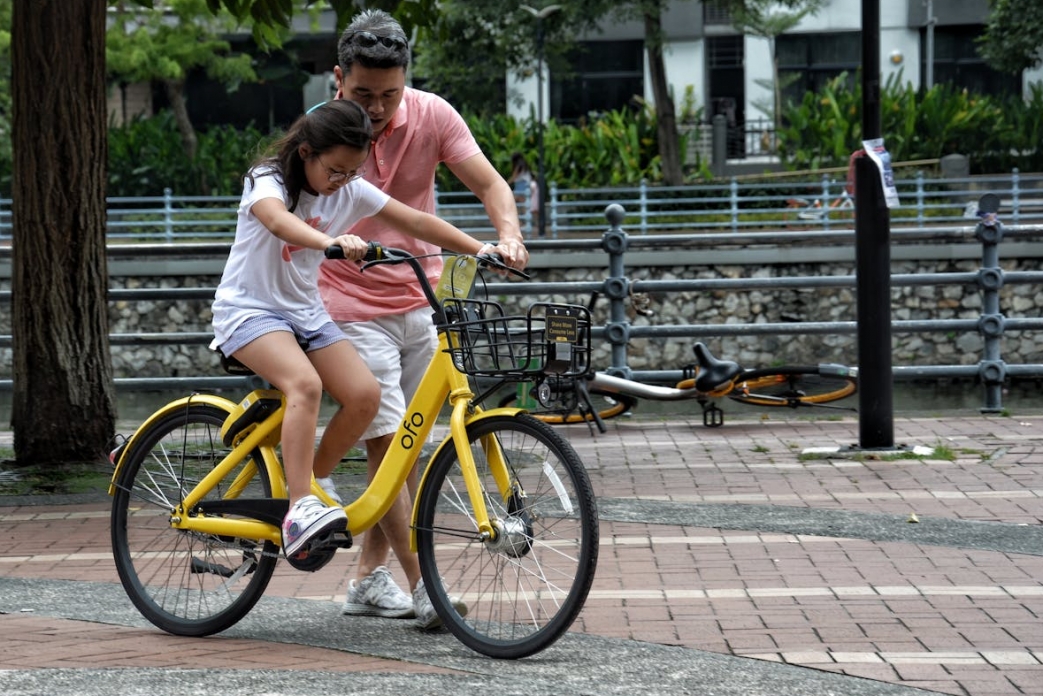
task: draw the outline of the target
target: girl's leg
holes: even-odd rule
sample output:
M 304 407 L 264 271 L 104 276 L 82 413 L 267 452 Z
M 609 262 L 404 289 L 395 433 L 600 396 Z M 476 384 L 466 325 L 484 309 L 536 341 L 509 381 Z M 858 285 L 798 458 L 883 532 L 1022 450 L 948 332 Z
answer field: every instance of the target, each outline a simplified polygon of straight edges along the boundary
M 346 452 L 356 444 L 376 414 L 379 406 L 381 393 L 380 386 L 356 350 L 348 340 L 342 340 L 307 354 L 322 381 L 323 386 L 339 407 L 330 420 L 321 439 L 315 458 L 314 469 L 317 477 L 329 476 Z
M 286 400 L 286 410 L 282 427 L 282 455 L 291 505 L 310 492 L 316 433 L 323 386 L 318 373 L 291 333 L 284 331 L 276 331 L 264 335 L 241 348 L 234 356 L 283 393 Z

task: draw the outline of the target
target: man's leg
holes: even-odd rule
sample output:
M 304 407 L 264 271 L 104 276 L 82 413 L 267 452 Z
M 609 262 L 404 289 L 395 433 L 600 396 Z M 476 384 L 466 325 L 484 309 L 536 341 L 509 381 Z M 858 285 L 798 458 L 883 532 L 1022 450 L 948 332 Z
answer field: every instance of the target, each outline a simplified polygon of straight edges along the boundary
M 414 590 L 420 578 L 420 571 L 417 556 L 410 550 L 410 520 L 412 512 L 412 497 L 410 493 L 415 487 L 415 469 L 410 474 L 408 485 L 401 490 L 392 506 L 377 525 L 364 534 L 357 567 L 357 577 L 361 579 L 368 576 L 379 567 L 387 563 L 390 550 L 394 552 L 408 579 L 410 591 Z M 366 440 L 368 473 L 369 481 L 373 478 L 393 438 L 393 434 Z
M 368 478 L 372 480 L 406 411 L 407 403 L 414 393 L 436 347 L 434 332 L 429 309 L 398 316 L 384 317 L 369 322 L 345 323 L 340 325 L 358 350 L 381 385 L 382 395 L 379 411 L 370 428 L 362 437 L 366 442 Z M 414 589 L 420 579 L 419 562 L 409 547 L 412 494 L 416 487 L 415 468 L 407 480 L 407 485 L 378 524 L 364 534 L 355 579 L 350 582 L 344 613 L 364 615 L 376 613 L 367 605 L 387 591 L 389 604 L 404 600 L 386 568 L 390 551 L 394 551 L 407 577 L 410 589 Z

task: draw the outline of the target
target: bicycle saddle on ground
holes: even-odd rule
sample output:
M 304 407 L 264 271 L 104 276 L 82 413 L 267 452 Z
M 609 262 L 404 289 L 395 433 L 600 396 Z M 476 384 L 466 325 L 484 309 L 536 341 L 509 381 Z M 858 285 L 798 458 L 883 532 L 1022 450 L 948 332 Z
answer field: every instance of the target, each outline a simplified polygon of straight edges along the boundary
M 695 380 L 696 390 L 700 392 L 710 392 L 732 381 L 743 369 L 739 364 L 733 361 L 728 361 L 717 359 L 703 343 L 697 341 L 692 348 L 699 368 Z

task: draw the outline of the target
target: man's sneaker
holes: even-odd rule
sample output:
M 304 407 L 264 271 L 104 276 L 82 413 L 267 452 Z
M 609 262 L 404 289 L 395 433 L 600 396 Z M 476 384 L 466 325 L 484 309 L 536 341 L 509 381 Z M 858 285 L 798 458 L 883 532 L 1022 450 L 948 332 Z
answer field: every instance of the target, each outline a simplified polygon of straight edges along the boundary
M 334 481 L 329 477 L 324 477 L 322 478 L 316 478 L 316 481 L 326 494 L 335 502 L 339 505 L 343 505 L 343 500 L 337 491 Z
M 441 627 L 443 623 L 441 617 L 436 613 L 425 586 L 422 578 L 413 592 L 413 603 L 416 616 L 415 623 L 417 627 L 423 630 L 431 630 Z M 450 597 L 450 603 L 461 617 L 466 616 L 468 612 L 468 607 L 460 598 Z
M 283 549 L 286 556 L 294 556 L 303 550 L 307 550 L 309 543 L 322 534 L 335 530 L 343 530 L 347 524 L 347 516 L 342 507 L 328 507 L 321 502 L 317 496 L 309 495 L 297 501 L 290 509 L 283 521 L 282 530 Z
M 358 616 L 375 616 L 387 618 L 411 618 L 415 616 L 413 599 L 396 584 L 388 568 L 381 566 L 357 584 L 354 579 L 350 580 L 346 600 L 342 609 L 342 614 Z

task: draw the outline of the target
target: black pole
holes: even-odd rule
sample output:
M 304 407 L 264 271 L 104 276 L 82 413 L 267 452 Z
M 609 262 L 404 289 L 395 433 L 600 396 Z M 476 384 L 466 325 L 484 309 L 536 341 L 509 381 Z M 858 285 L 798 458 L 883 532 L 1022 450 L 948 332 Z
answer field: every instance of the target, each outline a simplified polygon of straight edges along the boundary
M 537 155 L 538 159 L 537 166 L 538 228 L 538 236 L 542 238 L 546 236 L 546 212 L 545 208 L 546 196 L 546 186 L 544 164 L 544 100 L 543 77 L 545 58 L 544 34 L 542 17 L 537 16 L 537 39 L 538 73 Z
M 857 341 L 858 346 L 860 447 L 867 449 L 885 449 L 894 447 L 893 406 L 893 383 L 891 343 L 890 254 L 890 221 L 879 170 L 873 160 L 863 154 L 855 159 L 855 202 Z M 862 0 L 862 82 L 863 140 L 872 140 L 881 136 L 880 92 L 880 23 L 879 0 Z

